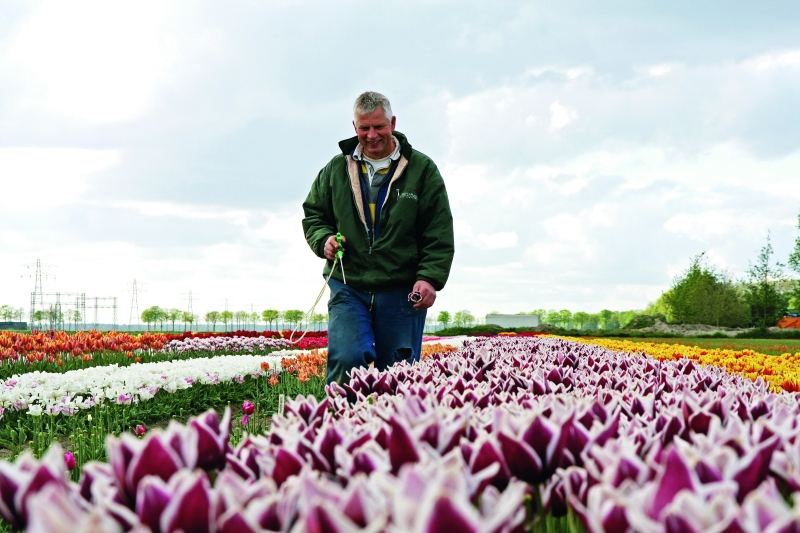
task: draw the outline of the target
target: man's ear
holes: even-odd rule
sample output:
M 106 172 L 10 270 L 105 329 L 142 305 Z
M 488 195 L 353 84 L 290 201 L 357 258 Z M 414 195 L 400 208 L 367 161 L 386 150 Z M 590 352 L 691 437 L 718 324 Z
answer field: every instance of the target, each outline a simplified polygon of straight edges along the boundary
M 391 131 L 393 132 L 395 131 L 396 121 L 396 116 L 392 116 L 391 121 Z
M 354 131 L 357 133 L 358 132 L 357 127 L 354 120 L 353 122 L 352 120 L 353 128 L 354 126 Z

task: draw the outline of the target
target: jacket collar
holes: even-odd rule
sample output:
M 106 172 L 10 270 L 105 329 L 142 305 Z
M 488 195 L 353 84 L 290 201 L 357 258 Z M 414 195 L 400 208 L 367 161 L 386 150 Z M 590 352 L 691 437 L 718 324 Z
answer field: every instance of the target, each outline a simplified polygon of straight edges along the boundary
M 343 140 L 338 143 L 341 152 L 345 155 L 352 155 L 355 150 L 359 145 L 357 135 L 348 139 Z M 410 159 L 412 151 L 412 147 L 408 141 L 405 135 L 397 131 L 396 130 L 393 134 L 395 138 L 399 141 L 401 149 L 401 154 L 407 158 L 405 159 Z

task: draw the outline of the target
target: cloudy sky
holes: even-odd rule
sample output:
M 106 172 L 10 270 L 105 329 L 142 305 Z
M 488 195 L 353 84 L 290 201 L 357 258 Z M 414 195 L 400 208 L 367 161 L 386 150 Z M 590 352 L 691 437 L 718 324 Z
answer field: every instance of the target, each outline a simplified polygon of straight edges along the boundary
M 0 3 L 0 302 L 27 307 L 34 284 L 21 265 L 41 260 L 54 265 L 43 289 L 119 297 L 121 320 L 126 323 L 131 303 L 125 285 L 136 279 L 148 283 L 138 306 L 183 307 L 185 292 L 197 294 L 195 312 L 223 308 L 226 297 L 232 309 L 308 308 L 320 287 L 322 262 L 306 247 L 301 228 L 301 204 L 317 171 L 337 152 L 336 142 L 352 135 L 351 103 L 362 90 L 380 90 L 391 99 L 400 132 L 437 162 L 446 182 L 456 223 L 457 252 L 450 280 L 433 309 L 515 312 L 544 308 L 587 310 L 641 308 L 658 297 L 695 254 L 705 251 L 713 263 L 741 277 L 770 231 L 777 259 L 785 259 L 797 234 L 800 195 L 800 5 L 796 1 L 550 2 L 410 0 L 398 1 L 65 2 L 17 0 Z

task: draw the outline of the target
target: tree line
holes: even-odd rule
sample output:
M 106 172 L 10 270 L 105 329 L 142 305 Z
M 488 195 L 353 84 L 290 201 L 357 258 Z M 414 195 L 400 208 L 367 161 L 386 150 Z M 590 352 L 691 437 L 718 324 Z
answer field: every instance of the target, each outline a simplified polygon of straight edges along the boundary
M 688 268 L 673 280 L 671 288 L 663 293 L 656 303 L 651 305 L 651 311 L 663 314 L 669 323 L 703 324 L 727 327 L 752 327 L 763 330 L 776 325 L 782 317 L 800 313 L 800 255 L 800 237 L 796 238 L 794 247 L 785 264 L 776 260 L 769 235 L 767 241 L 750 264 L 743 279 L 735 279 L 727 272 L 708 265 L 704 252 L 693 258 Z M 800 230 L 800 215 L 797 223 Z
M 692 258 L 687 269 L 674 278 L 670 288 L 643 310 L 613 311 L 605 309 L 598 313 L 572 312 L 568 310 L 536 310 L 531 313 L 539 315 L 542 322 L 566 329 L 601 329 L 610 330 L 654 324 L 654 317 L 662 318 L 669 324 L 700 324 L 721 327 L 757 328 L 763 330 L 776 325 L 785 315 L 800 315 L 800 237 L 796 237 L 794 247 L 785 263 L 775 260 L 771 238 L 768 234 L 766 243 L 751 262 L 743 277 L 736 279 L 731 273 L 709 265 L 704 252 Z M 800 230 L 800 215 L 797 226 Z
M 553 310 L 537 309 L 528 314 L 539 315 L 542 323 L 565 329 L 592 330 L 600 329 L 609 330 L 617 330 L 626 326 L 637 316 L 642 314 L 642 310 L 615 311 L 604 309 L 596 313 L 589 313 L 582 311 L 572 312 L 568 310 Z
M 24 320 L 26 316 L 25 309 L 21 307 L 17 308 L 13 307 L 9 305 L 2 305 L 0 308 L 0 321 L 13 321 L 20 322 Z
M 40 327 L 45 326 L 53 329 L 68 325 L 74 328 L 76 325 L 81 323 L 83 318 L 79 311 L 70 309 L 62 310 L 60 306 L 51 304 L 47 309 L 43 309 L 35 310 L 33 314 L 30 318 L 32 325 Z M 2 305 L 0 308 L 0 321 L 6 321 L 23 322 L 28 318 L 28 314 L 23 307 L 16 308 L 9 305 Z
M 287 325 L 291 328 L 301 325 L 305 317 L 305 313 L 299 310 L 290 310 L 282 311 L 270 309 L 261 312 L 235 311 L 226 310 L 222 311 L 213 310 L 205 313 L 203 317 L 205 323 L 211 325 L 214 332 L 218 324 L 226 331 L 230 330 L 255 329 L 261 321 L 272 330 L 280 324 Z M 175 324 L 183 324 L 183 329 L 188 330 L 195 324 L 199 323 L 200 316 L 192 313 L 175 308 L 162 308 L 158 306 L 153 306 L 141 312 L 141 320 L 151 328 L 158 327 L 161 331 L 168 327 L 171 331 L 175 331 Z M 311 326 L 317 329 L 329 319 L 327 314 L 315 313 L 309 322 Z
M 436 322 L 440 324 L 445 328 L 452 324 L 455 327 L 470 327 L 475 324 L 476 320 L 473 314 L 468 309 L 455 312 L 452 316 L 448 311 L 440 311 L 437 317 Z

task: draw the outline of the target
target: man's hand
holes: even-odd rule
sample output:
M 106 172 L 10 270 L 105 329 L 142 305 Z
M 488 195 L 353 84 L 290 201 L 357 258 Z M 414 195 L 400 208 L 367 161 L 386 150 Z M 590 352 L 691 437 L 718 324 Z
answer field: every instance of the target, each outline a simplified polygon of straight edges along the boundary
M 326 242 L 324 248 L 324 254 L 326 258 L 332 261 L 335 259 L 335 256 L 339 248 L 337 241 L 336 235 L 331 235 Z M 342 244 L 346 243 L 346 238 L 342 235 Z
M 422 296 L 422 300 L 414 305 L 414 309 L 420 310 L 430 308 L 434 304 L 436 297 L 436 292 L 432 285 L 426 281 L 422 280 L 418 280 L 413 287 L 413 292 L 418 292 Z

